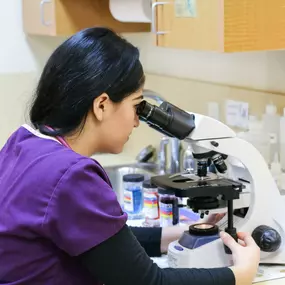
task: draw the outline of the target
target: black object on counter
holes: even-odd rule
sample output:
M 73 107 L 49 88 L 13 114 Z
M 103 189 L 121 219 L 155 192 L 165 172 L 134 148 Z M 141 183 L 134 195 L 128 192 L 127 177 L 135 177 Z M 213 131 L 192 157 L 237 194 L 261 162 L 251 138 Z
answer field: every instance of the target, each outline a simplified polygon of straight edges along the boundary
M 165 193 L 164 189 L 158 188 L 158 193 L 160 194 L 159 198 L 160 210 L 161 213 L 159 214 L 163 215 L 163 211 L 167 211 L 171 210 L 172 212 L 173 217 L 172 220 L 172 225 L 175 225 L 179 223 L 179 207 L 178 198 L 173 195 L 169 195 Z
M 280 248 L 281 244 L 281 237 L 279 233 L 274 229 L 270 227 L 265 225 L 262 225 L 258 227 L 253 231 L 252 236 L 258 246 L 260 247 L 261 251 L 268 252 L 274 252 L 278 250 Z

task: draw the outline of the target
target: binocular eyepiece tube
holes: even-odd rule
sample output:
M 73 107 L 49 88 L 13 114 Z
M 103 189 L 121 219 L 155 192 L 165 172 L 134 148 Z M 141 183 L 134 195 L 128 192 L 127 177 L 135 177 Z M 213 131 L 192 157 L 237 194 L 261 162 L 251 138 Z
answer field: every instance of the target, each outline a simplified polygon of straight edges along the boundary
M 149 126 L 158 131 L 170 137 L 174 137 L 181 140 L 185 139 L 195 128 L 195 116 L 184 111 L 173 105 L 168 102 L 164 102 L 158 107 L 149 103 L 144 100 L 137 107 L 137 114 L 140 120 L 146 122 Z

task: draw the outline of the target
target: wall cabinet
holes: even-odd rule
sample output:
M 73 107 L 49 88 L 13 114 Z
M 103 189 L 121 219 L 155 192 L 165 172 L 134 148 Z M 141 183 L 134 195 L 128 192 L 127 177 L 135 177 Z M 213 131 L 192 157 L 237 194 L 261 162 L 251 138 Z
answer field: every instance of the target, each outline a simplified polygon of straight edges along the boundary
M 223 52 L 234 52 L 264 50 L 268 50 L 285 49 L 285 0 L 182 0 L 166 0 L 164 1 L 154 0 L 153 7 L 154 18 L 153 29 L 156 39 L 156 45 L 162 47 L 179 48 L 197 50 L 207 50 Z
M 23 18 L 23 24 L 25 33 L 29 34 L 38 35 L 63 36 L 69 36 L 85 28 L 96 26 L 105 26 L 111 28 L 117 32 L 145 32 L 150 31 L 150 24 L 142 23 L 125 23 L 115 20 L 111 14 L 109 8 L 109 0 L 22 0 Z

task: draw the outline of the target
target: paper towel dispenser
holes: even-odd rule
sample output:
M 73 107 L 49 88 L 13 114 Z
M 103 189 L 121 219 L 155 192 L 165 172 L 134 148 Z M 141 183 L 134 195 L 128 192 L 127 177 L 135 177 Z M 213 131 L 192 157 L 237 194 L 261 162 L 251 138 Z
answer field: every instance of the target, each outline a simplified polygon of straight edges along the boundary
M 152 1 L 150 0 L 109 0 L 109 3 L 110 11 L 113 17 L 117 20 L 121 22 L 130 22 L 147 23 L 151 23 L 152 5 Z

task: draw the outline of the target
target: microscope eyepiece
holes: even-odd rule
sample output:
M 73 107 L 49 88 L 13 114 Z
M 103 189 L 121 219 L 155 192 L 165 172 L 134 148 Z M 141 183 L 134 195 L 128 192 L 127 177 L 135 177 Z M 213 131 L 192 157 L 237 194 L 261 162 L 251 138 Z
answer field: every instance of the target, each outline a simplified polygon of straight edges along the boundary
M 151 113 L 152 109 L 154 106 L 150 104 L 146 101 L 145 100 L 143 101 L 138 105 L 137 106 L 137 115 L 141 118 L 139 119 L 144 118 L 145 118 L 149 117 L 150 113 Z
M 181 140 L 185 139 L 195 128 L 195 119 L 194 115 L 186 112 L 167 102 L 164 102 L 158 107 L 149 103 L 146 101 L 142 101 L 137 107 L 137 114 L 141 120 L 146 122 L 154 129 L 168 136 L 177 138 Z

